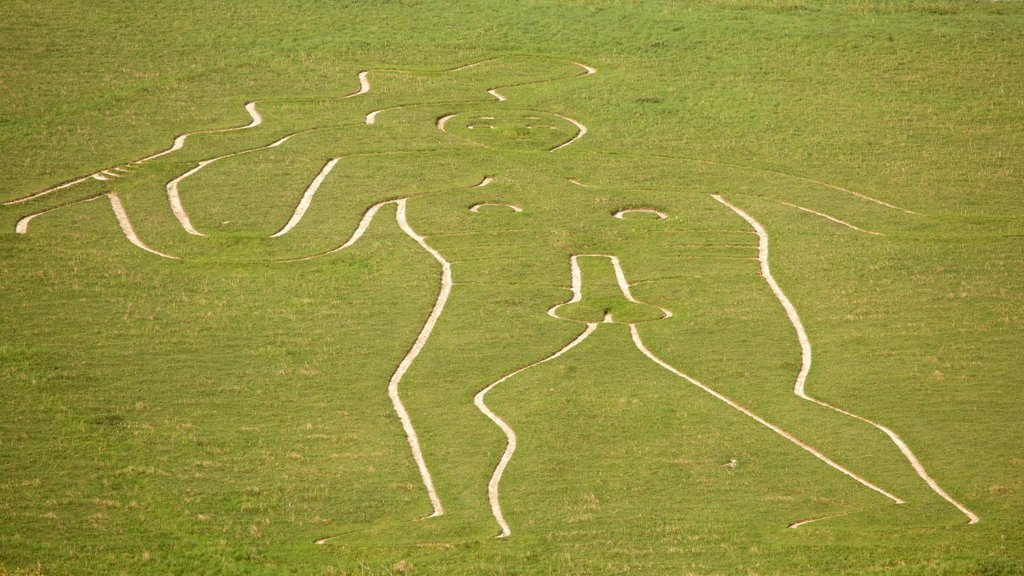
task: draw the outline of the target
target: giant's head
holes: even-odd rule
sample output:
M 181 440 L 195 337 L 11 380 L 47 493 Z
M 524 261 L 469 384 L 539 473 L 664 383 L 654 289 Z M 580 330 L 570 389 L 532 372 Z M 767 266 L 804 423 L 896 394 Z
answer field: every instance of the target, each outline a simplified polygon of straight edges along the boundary
M 510 109 L 496 106 L 480 110 L 447 115 L 441 118 L 437 123 L 438 128 L 451 135 L 491 148 L 503 150 L 530 150 L 545 151 L 557 149 L 577 140 L 585 133 L 585 127 L 561 115 L 530 110 Z

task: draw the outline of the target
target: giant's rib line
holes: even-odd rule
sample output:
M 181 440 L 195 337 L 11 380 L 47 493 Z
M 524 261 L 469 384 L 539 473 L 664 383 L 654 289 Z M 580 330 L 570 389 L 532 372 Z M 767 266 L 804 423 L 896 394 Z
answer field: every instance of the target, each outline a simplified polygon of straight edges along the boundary
M 299 223 L 311 204 L 314 195 L 319 188 L 341 158 L 334 158 L 327 162 L 315 178 L 304 192 L 296 208 L 288 222 L 277 232 L 270 236 L 272 238 L 279 237 L 287 233 Z

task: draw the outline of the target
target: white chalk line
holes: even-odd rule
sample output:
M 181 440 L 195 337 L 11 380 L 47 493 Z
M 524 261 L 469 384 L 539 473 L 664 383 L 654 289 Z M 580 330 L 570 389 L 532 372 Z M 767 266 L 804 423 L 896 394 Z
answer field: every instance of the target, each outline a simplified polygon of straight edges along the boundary
M 453 112 L 453 114 L 449 114 L 441 117 L 437 119 L 436 125 L 438 129 L 442 131 L 447 133 L 445 129 L 446 122 L 458 114 Z
M 754 229 L 758 236 L 758 258 L 761 274 L 783 307 L 788 318 L 796 331 L 801 350 L 801 367 L 796 379 L 793 391 L 796 396 L 871 425 L 885 434 L 896 445 L 918 475 L 935 493 L 962 512 L 968 519 L 968 524 L 976 524 L 980 519 L 976 514 L 954 499 L 931 477 L 909 447 L 894 431 L 879 423 L 812 397 L 805 392 L 806 381 L 812 362 L 812 348 L 805 329 L 795 308 L 771 274 L 769 263 L 769 240 L 766 230 L 758 221 L 744 211 L 727 201 L 719 195 L 711 195 L 714 199 L 726 206 L 742 218 Z
M 459 66 L 441 71 L 444 72 L 457 72 L 476 67 L 489 62 L 496 60 L 496 58 L 488 58 L 482 60 Z
M 448 135 L 473 145 L 485 148 L 490 148 L 490 146 L 461 136 L 457 134 L 453 134 L 447 131 L 445 127 L 448 121 L 452 118 L 459 115 L 459 113 L 451 113 L 453 114 L 448 114 L 437 119 L 436 127 L 443 132 Z
M 3 203 L 4 206 L 14 205 L 30 201 L 34 199 L 72 186 L 94 177 L 94 175 L 92 174 L 71 180 L 29 196 L 9 201 Z
M 653 214 L 660 220 L 667 218 L 667 214 L 662 211 L 650 208 L 637 208 L 633 209 L 626 209 L 617 211 L 613 215 L 616 219 L 625 220 L 625 215 L 634 213 L 643 214 Z
M 631 292 L 629 283 L 626 278 L 618 256 L 602 254 L 580 254 L 570 256 L 570 266 L 571 284 L 570 288 L 572 295 L 570 300 L 564 303 L 553 306 L 547 312 L 551 317 L 562 320 L 577 322 L 576 320 L 561 317 L 556 313 L 559 308 L 572 304 L 581 302 L 583 297 L 582 290 L 582 274 L 578 259 L 585 257 L 596 257 L 609 259 L 612 265 L 618 286 L 624 297 L 630 302 L 636 304 L 648 304 L 635 299 Z M 655 306 L 662 311 L 662 319 L 672 318 L 673 314 L 670 310 L 660 306 Z M 604 322 L 609 323 L 613 322 L 610 315 L 606 315 Z
M 835 185 L 822 181 L 814 179 L 781 172 L 772 170 L 765 171 L 790 177 L 831 188 L 880 205 L 892 209 L 913 215 L 922 215 L 920 213 L 894 205 L 879 199 Z
M 429 518 L 444 515 L 444 509 L 434 487 L 431 476 L 421 451 L 418 438 L 409 415 L 401 401 L 399 394 L 399 383 L 406 372 L 425 345 L 438 319 L 442 313 L 451 291 L 453 285 L 451 264 L 410 227 L 406 217 L 406 199 L 396 200 L 396 218 L 401 229 L 436 259 L 442 268 L 441 286 L 434 306 L 415 343 L 401 363 L 389 382 L 388 393 L 405 430 L 408 442 L 430 500 L 433 511 Z
M 570 145 L 581 139 L 588 131 L 586 126 L 574 119 L 561 114 L 553 113 L 553 115 L 563 119 L 575 125 L 578 131 L 574 137 L 567 141 L 551 149 L 550 152 L 554 152 Z
M 487 93 L 495 97 L 500 102 L 507 101 L 506 97 L 496 91 L 500 88 L 509 88 L 540 84 L 561 80 L 566 78 L 553 78 L 551 79 L 539 80 L 513 84 L 508 84 L 495 87 L 487 90 Z M 597 72 L 596 68 L 579 62 L 572 61 L 571 64 L 582 68 L 583 72 L 572 77 L 578 77 L 591 75 Z
M 364 116 L 364 124 L 369 125 L 375 125 L 380 114 L 387 112 L 413 108 L 436 107 L 443 105 L 465 104 L 474 105 L 480 104 L 480 101 L 470 100 L 457 100 L 453 101 L 442 101 L 419 103 L 410 103 L 392 106 L 375 110 L 368 113 Z M 459 114 L 452 114 L 448 117 L 454 116 Z
M 515 213 L 520 213 L 524 210 L 518 206 L 513 204 L 499 203 L 478 203 L 469 208 L 470 211 L 476 213 L 480 213 L 481 208 L 488 207 L 499 207 L 511 209 L 510 210 Z
M 588 323 L 584 331 L 573 340 L 554 353 L 536 362 L 507 374 L 478 392 L 474 398 L 474 402 L 478 409 L 496 424 L 505 434 L 507 441 L 506 447 L 488 483 L 488 498 L 493 515 L 501 530 L 496 538 L 504 538 L 511 535 L 511 530 L 504 516 L 500 502 L 500 483 L 505 470 L 517 447 L 517 438 L 514 430 L 485 404 L 485 396 L 498 385 L 515 376 L 529 369 L 557 358 L 577 346 L 595 331 L 598 323 Z
M 180 259 L 154 249 L 145 244 L 138 236 L 116 192 L 107 192 L 105 195 L 108 199 L 120 228 L 127 239 L 134 245 L 150 253 L 169 259 L 177 260 Z M 86 199 L 46 210 L 29 215 L 19 220 L 14 231 L 18 234 L 26 234 L 31 221 L 37 217 L 69 206 L 94 201 L 104 195 L 98 195 Z
M 803 526 L 821 521 L 835 519 L 845 517 L 859 512 L 861 511 L 852 511 L 843 513 L 820 517 L 793 522 L 786 527 L 790 529 L 796 529 Z
M 364 213 L 356 229 L 352 234 L 349 239 L 337 247 L 322 253 L 315 254 L 298 258 L 283 260 L 278 262 L 285 263 L 289 263 L 306 261 L 336 253 L 348 248 L 357 242 L 364 234 L 371 224 L 373 219 L 378 211 L 385 205 L 400 202 L 397 200 L 387 200 L 375 204 L 369 207 Z M 486 176 L 477 184 L 468 188 L 478 188 L 488 185 L 495 180 L 490 176 Z
M 224 155 L 201 161 L 196 166 L 168 182 L 166 186 L 166 193 L 173 213 L 184 230 L 190 234 L 202 237 L 207 235 L 194 228 L 181 200 L 179 186 L 181 182 L 208 166 L 222 159 L 234 157 L 253 152 L 277 147 L 289 140 L 295 134 L 289 134 L 268 145 Z
M 170 148 L 165 150 L 132 162 L 135 165 L 140 165 L 150 160 L 169 154 L 182 148 L 187 138 L 192 135 L 199 134 L 209 134 L 248 129 L 262 124 L 262 118 L 256 109 L 255 102 L 249 102 L 245 107 L 251 118 L 250 123 L 244 126 L 193 132 L 177 136 L 174 140 Z M 74 179 L 25 197 L 5 202 L 2 205 L 14 205 L 26 202 L 78 184 L 91 178 L 105 182 L 109 176 L 116 176 L 105 169 L 79 178 Z
M 179 260 L 179 258 L 159 251 L 149 247 L 138 237 L 118 196 L 115 192 L 108 192 L 107 196 L 118 223 L 125 237 L 135 246 L 153 254 L 166 258 L 174 260 Z
M 340 158 L 333 158 L 327 162 L 315 178 L 310 184 L 304 192 L 289 221 L 278 231 L 269 237 L 276 238 L 284 235 L 297 225 L 301 220 L 311 204 L 314 195 L 335 166 L 340 160 Z
M 795 174 L 754 166 L 722 161 L 699 158 L 658 155 L 647 155 L 643 158 L 652 158 L 678 160 L 710 165 L 737 168 L 785 177 L 823 186 L 882 206 L 909 214 L 920 216 L 924 214 L 892 204 L 871 196 L 845 188 L 835 184 Z
M 73 202 L 31 214 L 24 217 L 18 220 L 15 227 L 15 234 L 27 234 L 30 222 L 39 216 L 70 206 L 93 201 L 103 196 L 102 194 L 82 200 Z
M 886 497 L 897 504 L 903 504 L 904 501 L 849 470 L 832 460 L 819 451 L 777 426 L 762 418 L 743 406 L 673 367 L 652 353 L 643 343 L 635 324 L 628 324 L 634 344 L 643 354 L 660 366 L 679 377 L 700 388 L 706 392 L 781 436 L 817 458 L 836 470 L 853 479 L 862 485 Z
M 746 169 L 792 178 L 798 180 L 823 186 L 843 193 L 848 194 L 885 207 L 913 215 L 922 215 L 922 214 L 884 201 L 880 199 L 827 182 L 811 178 L 780 171 L 770 169 L 720 161 L 695 158 L 677 158 L 705 164 L 724 166 Z
M 826 219 L 852 229 L 856 231 L 871 235 L 882 235 L 881 233 L 872 231 L 866 230 L 854 225 L 824 213 L 784 201 L 780 200 L 775 200 L 776 202 Z
M 579 76 L 585 76 L 594 74 L 598 71 L 594 67 L 578 62 L 573 61 L 572 64 L 581 67 L 585 72 Z
M 406 74 L 420 74 L 424 75 L 441 74 L 460 71 L 476 67 L 486 63 L 498 60 L 501 57 L 490 57 L 466 64 L 460 64 L 452 67 L 441 69 L 413 69 L 391 68 L 383 68 L 373 69 L 370 71 L 392 72 Z
M 417 72 L 426 73 L 426 71 L 405 70 L 397 69 L 382 68 L 376 69 L 360 71 L 357 76 L 358 77 L 359 87 L 356 91 L 342 97 L 342 99 L 350 98 L 362 95 L 371 91 L 371 84 L 369 80 L 369 74 L 372 72 L 386 72 L 415 73 Z M 453 72 L 457 72 L 475 67 L 494 60 L 497 58 L 490 58 L 455 67 L 438 71 L 439 73 Z
M 395 203 L 395 199 L 374 204 L 366 210 L 357 227 L 347 241 L 337 247 L 322 253 L 291 259 L 280 261 L 283 263 L 289 263 L 306 261 L 336 253 L 346 249 L 355 244 L 364 234 L 371 224 L 373 219 L 378 211 L 385 205 Z
M 158 158 L 176 151 L 183 148 L 186 140 L 189 136 L 201 134 L 210 134 L 219 133 L 249 129 L 260 125 L 263 121 L 262 117 L 256 109 L 256 102 L 250 102 L 245 105 L 246 110 L 249 114 L 251 119 L 250 123 L 244 126 L 209 130 L 198 131 L 184 134 L 175 138 L 171 147 L 167 149 L 136 161 L 139 164 Z
M 453 285 L 451 264 L 421 236 L 414 231 L 408 222 L 406 214 L 406 199 L 390 200 L 375 204 L 366 211 L 357 228 L 344 244 L 323 254 L 285 261 L 294 262 L 312 259 L 343 250 L 355 244 L 365 233 L 378 211 L 387 204 L 396 204 L 396 220 L 403 232 L 415 241 L 442 265 L 441 284 L 437 298 L 429 316 L 413 345 L 389 380 L 388 387 L 388 395 L 394 409 L 399 418 L 416 465 L 431 504 L 432 512 L 428 517 L 436 517 L 444 514 L 444 510 L 433 483 L 432 477 L 426 464 L 415 429 L 410 416 L 400 398 L 399 386 L 402 379 L 426 344 L 447 302 Z M 332 538 L 323 539 L 322 543 Z
M 385 108 L 373 111 L 367 114 L 364 119 L 364 123 L 367 125 L 372 125 L 376 123 L 377 116 L 382 113 L 385 112 L 403 109 L 412 107 L 423 106 L 416 104 L 411 104 L 409 105 L 403 105 Z
M 370 92 L 371 86 L 368 77 L 369 71 L 360 71 L 358 74 L 358 78 L 359 86 L 358 90 L 341 98 L 344 99 L 355 97 Z

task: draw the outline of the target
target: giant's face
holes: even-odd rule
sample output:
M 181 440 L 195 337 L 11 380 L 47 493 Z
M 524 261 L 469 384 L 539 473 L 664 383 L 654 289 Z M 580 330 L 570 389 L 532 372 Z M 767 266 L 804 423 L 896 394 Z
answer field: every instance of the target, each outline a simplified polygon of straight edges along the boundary
M 581 133 L 582 128 L 567 118 L 555 114 L 526 110 L 512 110 L 492 109 L 485 111 L 464 112 L 447 116 L 439 120 L 438 128 L 447 133 L 496 149 L 533 150 L 544 151 L 556 148 L 577 138 Z

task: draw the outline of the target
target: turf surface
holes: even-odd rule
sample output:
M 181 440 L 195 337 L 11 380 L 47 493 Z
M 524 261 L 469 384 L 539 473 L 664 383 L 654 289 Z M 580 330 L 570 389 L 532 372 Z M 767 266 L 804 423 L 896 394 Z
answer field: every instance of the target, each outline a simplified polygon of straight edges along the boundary
M 191 135 L 182 150 L 0 211 L 0 574 L 1015 574 L 1024 572 L 1024 427 L 1020 426 L 1024 255 L 1021 148 L 1024 144 L 1024 5 L 1018 2 L 717 0 L 704 2 L 226 3 L 7 3 L 0 29 L 0 200 L 7 201 L 165 150 L 180 133 L 245 126 L 252 101 L 264 120 L 252 129 Z M 567 354 L 513 377 L 487 395 L 489 406 L 515 429 L 520 443 L 500 486 L 512 537 L 497 540 L 486 487 L 506 438 L 473 404 L 473 395 L 497 379 L 553 353 L 606 313 L 637 328 L 654 353 L 907 501 L 897 506 L 650 361 L 633 344 L 626 324 L 605 324 Z M 433 333 L 400 385 L 446 514 L 421 521 L 431 508 L 386 387 L 437 302 L 439 263 L 396 224 L 396 205 L 384 204 L 360 241 L 336 255 L 285 263 L 342 245 L 371 205 L 406 197 L 409 225 L 452 264 L 454 288 Z M 808 392 L 897 431 L 943 488 L 982 518 L 975 526 L 927 487 L 881 431 L 793 396 L 801 349 L 783 309 L 759 273 L 755 232 L 710 195 L 720 194 L 761 221 L 771 238 L 771 270 L 802 317 L 815 351 Z M 545 311 L 571 299 L 571 254 L 616 254 L 639 305 L 622 296 L 606 258 L 582 258 L 583 299 L 552 318 Z M 247 150 L 208 166 L 179 185 L 199 238 L 185 233 L 168 206 L 165 185 L 202 161 Z M 272 241 L 313 177 L 334 157 L 339 159 L 293 232 Z M 115 191 L 144 243 L 181 261 L 144 252 L 125 240 L 105 193 Z M 661 210 L 667 218 L 611 216 L 630 207 Z M 58 207 L 32 221 L 27 234 L 13 233 L 21 216 Z M 358 73 L 366 69 L 373 89 L 357 97 Z M 573 119 L 588 128 L 584 138 L 550 153 L 578 131 Z M 876 235 L 842 226 L 793 205 L 832 216 Z M 524 210 L 470 209 L 478 203 L 512 204 Z M 915 213 L 890 208 L 843 191 L 854 191 Z M 790 530 L 793 521 L 832 517 Z

